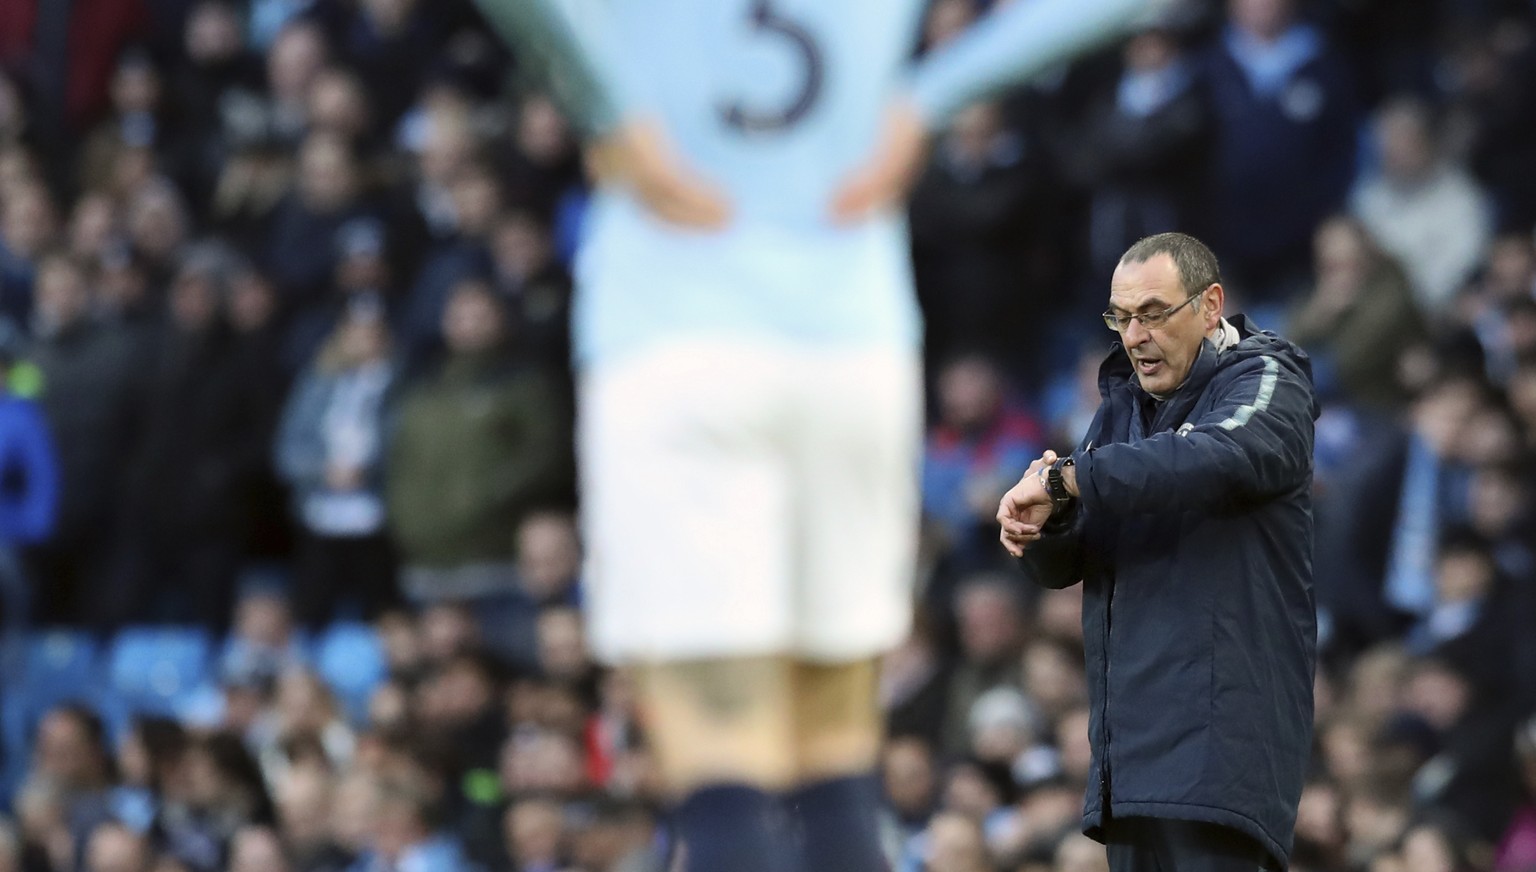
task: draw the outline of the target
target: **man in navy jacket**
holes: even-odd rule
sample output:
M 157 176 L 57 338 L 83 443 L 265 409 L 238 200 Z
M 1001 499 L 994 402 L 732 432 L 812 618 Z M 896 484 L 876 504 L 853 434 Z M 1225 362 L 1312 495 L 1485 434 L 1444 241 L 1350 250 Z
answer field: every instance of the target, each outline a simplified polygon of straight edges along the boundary
M 1312 580 L 1313 525 L 1310 498 L 1315 398 L 1306 354 L 1274 334 L 1256 331 L 1241 317 L 1223 319 L 1224 293 L 1215 257 L 1201 242 L 1181 234 L 1160 234 L 1134 244 L 1115 270 L 1106 321 L 1122 338 L 1100 371 L 1102 404 L 1078 452 L 1061 460 L 1048 451 L 1003 499 L 998 512 L 1003 545 L 1051 588 L 1083 582 L 1083 623 L 1091 703 L 1090 736 L 1094 754 L 1085 804 L 1084 831 L 1107 843 L 1113 872 L 1165 869 L 1242 870 L 1286 867 L 1312 739 L 1316 625 Z

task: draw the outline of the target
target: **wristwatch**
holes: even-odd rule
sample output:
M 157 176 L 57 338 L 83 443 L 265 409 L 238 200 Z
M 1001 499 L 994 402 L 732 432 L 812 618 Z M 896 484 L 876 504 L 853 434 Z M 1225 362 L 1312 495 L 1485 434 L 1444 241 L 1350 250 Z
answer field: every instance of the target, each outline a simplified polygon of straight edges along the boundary
M 1060 511 L 1068 507 L 1075 498 L 1066 488 L 1062 469 L 1075 465 L 1075 460 L 1069 456 L 1061 459 L 1047 468 L 1045 478 L 1046 492 L 1051 500 L 1053 513 Z

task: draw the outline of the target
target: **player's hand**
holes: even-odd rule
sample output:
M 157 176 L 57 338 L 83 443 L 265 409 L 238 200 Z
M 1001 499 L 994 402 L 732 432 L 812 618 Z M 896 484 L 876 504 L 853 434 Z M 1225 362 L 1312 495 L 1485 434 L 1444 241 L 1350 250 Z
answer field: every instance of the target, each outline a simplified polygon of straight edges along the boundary
M 631 119 L 589 148 L 588 159 L 598 183 L 628 186 L 645 206 L 662 220 L 683 227 L 701 230 L 718 230 L 728 222 L 730 215 L 729 203 L 722 192 L 685 163 L 676 153 L 660 125 L 650 119 Z
M 1018 483 L 1005 494 L 1000 502 L 996 517 L 1000 527 L 1000 542 L 1012 556 L 1021 558 L 1029 545 L 1040 538 L 1043 526 L 1050 516 L 1053 504 L 1040 481 L 1039 473 L 1042 469 L 1056 462 L 1057 454 L 1048 450 L 1041 458 L 1034 461 Z
M 833 221 L 846 224 L 859 221 L 880 210 L 893 206 L 905 198 L 926 157 L 928 141 L 927 130 L 915 106 L 906 100 L 901 100 L 888 107 L 879 139 L 873 152 L 865 162 L 844 179 L 834 196 L 831 208 Z

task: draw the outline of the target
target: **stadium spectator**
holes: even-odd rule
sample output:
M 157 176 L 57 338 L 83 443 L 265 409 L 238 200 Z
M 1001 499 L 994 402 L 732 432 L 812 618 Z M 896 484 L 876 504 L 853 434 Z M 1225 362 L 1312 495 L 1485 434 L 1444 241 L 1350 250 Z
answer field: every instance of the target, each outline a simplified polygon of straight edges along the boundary
M 1350 403 L 1382 411 L 1397 410 L 1406 400 L 1396 372 L 1400 350 L 1422 340 L 1428 331 L 1402 268 L 1382 251 L 1365 226 L 1358 221 L 1339 216 L 1322 223 L 1313 239 L 1315 286 L 1290 317 L 1289 336 L 1310 351 L 1321 384 L 1319 390 L 1327 395 L 1335 381 L 1338 394 Z
M 946 550 L 954 559 L 953 571 L 978 569 L 996 561 L 990 522 L 999 496 L 1011 483 L 1012 471 L 1038 454 L 1043 445 L 1039 425 L 1010 399 L 1000 369 L 983 356 L 973 354 L 960 357 L 944 365 L 937 378 L 938 419 L 931 428 L 925 444 L 922 487 L 924 513 L 946 539 Z
M 306 137 L 298 152 L 297 178 L 293 187 L 275 209 L 262 255 L 262 266 L 278 287 L 284 309 L 308 306 L 321 298 L 336 269 L 338 232 L 352 219 L 374 214 L 365 197 L 365 178 L 353 146 L 335 134 L 315 133 Z
M 1008 576 L 984 576 L 965 583 L 956 594 L 955 609 L 962 658 L 947 678 L 948 691 L 944 724 L 940 748 L 947 755 L 963 754 L 970 745 L 970 724 L 974 705 L 988 691 L 999 686 L 1016 686 L 1019 681 L 1025 617 L 1021 594 Z
M 385 494 L 386 417 L 397 382 L 397 365 L 392 356 L 391 338 L 381 312 L 368 306 L 343 311 L 320 353 L 290 395 L 282 417 L 276 449 L 276 464 L 291 490 L 301 535 L 296 559 L 298 619 L 310 628 L 318 628 L 333 616 L 338 600 L 346 596 L 360 600 L 365 616 L 372 618 L 395 599 L 394 548 L 388 537 Z
M 464 282 L 485 279 L 490 271 L 489 241 L 503 198 L 499 182 L 488 166 L 471 164 L 456 175 L 449 187 L 453 219 L 453 233 L 430 249 L 406 301 L 401 322 L 402 352 L 415 369 L 435 358 L 442 349 L 444 339 L 442 328 L 444 314 L 455 288 Z
M 1394 100 L 1379 111 L 1374 125 L 1380 156 L 1379 171 L 1360 179 L 1351 197 L 1351 209 L 1383 249 L 1403 264 L 1411 281 L 1416 301 L 1425 313 L 1443 312 L 1477 267 L 1493 233 L 1491 206 L 1470 174 L 1445 156 L 1444 136 L 1426 104 L 1410 98 Z
M 435 373 L 407 389 L 401 400 L 398 427 L 386 459 L 388 508 L 406 570 L 404 585 L 407 596 L 421 602 L 504 593 L 515 587 L 512 549 L 515 526 L 528 511 L 562 498 L 570 483 L 568 425 L 550 414 L 556 407 L 548 380 L 540 373 L 518 365 L 505 348 L 505 319 L 499 302 L 485 284 L 472 282 L 457 286 L 448 301 L 441 326 L 449 355 Z
M 44 387 L 40 402 L 57 450 L 61 480 L 58 523 L 53 538 L 35 552 L 33 570 L 39 580 L 38 613 L 40 621 L 103 620 L 100 601 L 105 595 L 108 552 L 113 540 L 118 496 L 125 482 L 126 464 L 134 445 L 140 400 L 135 349 L 119 334 L 91 318 L 92 292 L 84 265 L 67 255 L 52 255 L 40 265 L 35 339 L 28 353 L 40 371 Z
M 57 217 L 52 198 L 45 187 L 34 181 L 26 184 L 9 186 L 3 191 L 3 198 L 0 202 L 0 313 L 18 326 L 30 326 L 30 318 L 34 303 L 34 288 L 40 259 L 57 234 Z
M 1040 149 L 1019 131 L 1007 128 L 1000 105 L 984 102 L 968 108 L 957 117 L 935 147 L 932 159 L 912 192 L 911 213 L 916 279 L 929 316 L 927 353 L 930 360 L 944 360 L 969 347 L 1013 361 L 1021 351 L 1008 325 L 1016 324 L 1025 313 L 1045 303 L 1044 296 L 1025 282 L 1023 251 L 1034 224 L 1043 220 L 1037 205 L 1043 186 Z
M 1092 275 L 1107 279 L 1125 249 L 1141 237 L 1190 226 L 1201 191 L 1213 132 L 1210 103 L 1195 60 L 1189 57 L 1177 34 L 1166 27 L 1151 27 L 1133 37 L 1123 49 L 1118 77 L 1107 78 L 1088 113 L 1080 137 L 1088 146 L 1081 155 L 1083 180 L 1093 192 L 1087 229 Z
M 1300 19 L 1295 0 L 1228 0 L 1229 22 L 1210 55 L 1206 74 L 1216 119 L 1213 164 L 1199 212 L 1201 226 L 1224 265 L 1238 299 L 1253 303 L 1283 300 L 1304 280 L 1308 246 L 1316 224 L 1343 205 L 1354 173 L 1355 88 L 1350 71 L 1319 28 Z
M 85 872 L 148 872 L 153 855 L 145 839 L 122 825 L 108 822 L 98 825 L 90 835 L 81 869 Z
M 111 618 L 114 622 L 167 620 L 196 623 L 222 631 L 230 617 L 249 519 L 239 516 L 245 505 L 239 489 L 264 462 L 271 429 L 255 419 L 265 404 L 249 392 L 260 385 L 246 380 L 235 357 L 225 310 L 232 265 L 223 249 L 189 249 L 172 284 L 164 323 L 142 356 L 144 367 L 140 433 L 122 495 L 124 524 L 116 563 Z

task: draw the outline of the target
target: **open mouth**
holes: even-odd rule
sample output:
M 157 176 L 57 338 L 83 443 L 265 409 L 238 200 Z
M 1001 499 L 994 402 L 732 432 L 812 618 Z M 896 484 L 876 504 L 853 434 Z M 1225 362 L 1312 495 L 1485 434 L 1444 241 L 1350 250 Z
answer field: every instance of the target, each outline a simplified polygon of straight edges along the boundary
M 1135 363 L 1136 370 L 1142 376 L 1149 376 L 1158 372 L 1163 365 L 1163 361 L 1157 360 L 1138 359 Z

